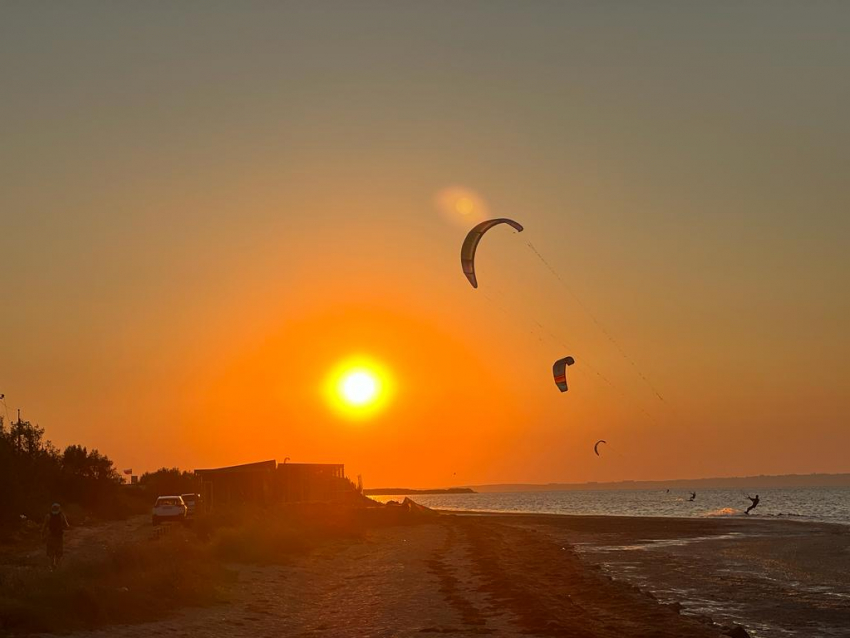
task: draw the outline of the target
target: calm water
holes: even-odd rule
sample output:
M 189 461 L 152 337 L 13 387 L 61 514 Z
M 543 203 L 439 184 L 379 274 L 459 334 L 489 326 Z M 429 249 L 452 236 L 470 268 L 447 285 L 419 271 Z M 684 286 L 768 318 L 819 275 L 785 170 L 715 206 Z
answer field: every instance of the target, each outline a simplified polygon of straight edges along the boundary
M 438 509 L 492 512 L 511 512 L 592 515 L 656 516 L 679 517 L 742 516 L 750 503 L 744 490 L 698 490 L 696 500 L 689 503 L 690 492 L 653 490 L 571 491 L 412 495 L 413 500 L 425 506 Z M 811 488 L 759 489 L 761 503 L 750 515 L 764 517 L 784 517 L 850 524 L 850 487 L 836 488 Z M 378 501 L 402 500 L 405 496 L 371 496 Z

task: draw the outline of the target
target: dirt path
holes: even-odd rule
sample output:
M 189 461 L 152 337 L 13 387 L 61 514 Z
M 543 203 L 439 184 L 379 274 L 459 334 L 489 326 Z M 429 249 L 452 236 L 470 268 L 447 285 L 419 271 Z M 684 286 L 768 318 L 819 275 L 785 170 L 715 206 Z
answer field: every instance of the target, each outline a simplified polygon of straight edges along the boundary
M 149 516 L 141 515 L 124 520 L 90 525 L 75 525 L 65 533 L 64 542 L 65 553 L 64 564 L 90 562 L 107 549 L 128 542 L 140 542 L 153 540 L 157 534 L 170 533 L 166 526 L 156 529 L 152 527 Z M 29 547 L 25 550 L 6 548 L 0 559 L 0 565 L 13 565 L 47 570 L 47 561 L 44 543 L 40 542 L 29 542 Z
M 430 627 L 463 626 L 456 614 L 443 602 L 438 579 L 425 569 L 423 557 L 438 551 L 447 532 L 441 524 L 377 530 L 361 543 L 331 546 L 283 566 L 237 566 L 239 580 L 229 593 L 229 604 L 209 608 L 186 610 L 163 621 L 74 634 L 78 636 L 128 638 L 155 636 L 261 637 L 266 636 L 413 636 Z

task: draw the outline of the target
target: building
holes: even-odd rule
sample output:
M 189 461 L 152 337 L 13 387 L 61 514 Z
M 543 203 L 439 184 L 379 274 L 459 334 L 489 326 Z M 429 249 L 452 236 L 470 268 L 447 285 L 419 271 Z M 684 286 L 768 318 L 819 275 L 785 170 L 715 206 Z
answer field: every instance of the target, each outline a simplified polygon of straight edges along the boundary
M 196 469 L 195 474 L 199 481 L 199 489 L 207 509 L 227 504 L 251 504 L 264 505 L 286 502 L 324 502 L 337 500 L 351 487 L 344 477 L 344 464 L 319 464 L 285 463 L 279 464 L 274 460 L 212 469 Z
M 344 475 L 344 464 L 321 464 L 289 463 L 285 462 L 277 466 L 277 481 L 280 500 L 285 502 L 326 501 L 337 500 L 341 491 L 345 491 L 348 485 Z
M 211 508 L 219 505 L 238 503 L 266 504 L 272 501 L 274 482 L 274 477 L 277 465 L 275 460 L 211 469 L 195 469 L 195 476 L 199 478 L 201 496 L 207 508 Z

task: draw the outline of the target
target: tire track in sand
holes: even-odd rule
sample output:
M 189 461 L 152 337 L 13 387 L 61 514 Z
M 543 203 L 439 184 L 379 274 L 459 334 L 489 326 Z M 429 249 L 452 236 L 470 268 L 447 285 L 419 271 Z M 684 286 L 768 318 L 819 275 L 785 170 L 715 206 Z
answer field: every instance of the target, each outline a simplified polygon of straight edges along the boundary
M 488 626 L 487 619 L 482 611 L 470 598 L 464 590 L 461 571 L 466 559 L 458 542 L 457 530 L 455 525 L 447 525 L 444 544 L 432 552 L 432 556 L 426 562 L 429 572 L 436 576 L 439 582 L 439 591 L 445 601 L 458 613 L 465 628 L 464 633 L 483 635 L 496 633 L 494 628 Z M 430 627 L 422 630 L 423 632 L 444 633 L 454 633 L 460 631 L 453 628 L 438 628 Z

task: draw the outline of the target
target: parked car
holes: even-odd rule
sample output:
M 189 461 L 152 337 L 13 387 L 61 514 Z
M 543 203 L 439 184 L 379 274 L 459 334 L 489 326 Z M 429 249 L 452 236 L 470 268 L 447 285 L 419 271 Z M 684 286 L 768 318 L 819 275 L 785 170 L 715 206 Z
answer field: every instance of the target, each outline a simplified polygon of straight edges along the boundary
M 181 496 L 159 496 L 152 510 L 152 522 L 154 526 L 166 521 L 185 522 L 188 509 Z
M 191 518 L 197 513 L 202 512 L 201 508 L 202 500 L 200 494 L 194 493 L 190 493 L 186 494 L 182 494 L 181 496 L 187 507 L 187 516 Z

